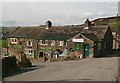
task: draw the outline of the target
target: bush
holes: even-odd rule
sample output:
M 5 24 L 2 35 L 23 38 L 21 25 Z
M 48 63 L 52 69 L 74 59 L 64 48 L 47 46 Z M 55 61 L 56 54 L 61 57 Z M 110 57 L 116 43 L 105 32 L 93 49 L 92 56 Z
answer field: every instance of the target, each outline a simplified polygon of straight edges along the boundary
M 0 41 L 0 47 L 3 48 L 7 48 L 7 40 L 5 39 L 1 40 Z
M 13 57 L 6 57 L 2 59 L 2 77 L 4 77 L 10 74 L 11 73 L 15 72 L 18 68 L 19 70 L 17 63 L 16 64 L 17 58 L 16 60 L 15 56 L 11 56 Z
M 29 59 L 27 59 L 24 61 L 18 62 L 19 67 L 26 68 L 27 67 L 31 67 L 32 65 L 32 64 Z
M 27 67 L 31 67 L 32 64 L 28 58 L 27 59 L 25 54 L 23 54 L 21 58 L 21 61 L 18 61 L 19 68 L 20 67 L 24 68 Z

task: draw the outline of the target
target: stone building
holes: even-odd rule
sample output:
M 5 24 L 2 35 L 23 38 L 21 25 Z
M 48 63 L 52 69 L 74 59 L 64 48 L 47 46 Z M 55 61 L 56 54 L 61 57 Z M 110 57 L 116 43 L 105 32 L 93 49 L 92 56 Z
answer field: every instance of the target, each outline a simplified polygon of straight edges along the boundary
M 9 34 L 8 40 L 8 44 L 9 54 L 14 55 L 18 58 L 20 58 L 20 56 L 22 53 L 26 54 L 28 58 L 36 59 L 40 57 L 47 56 L 48 54 L 53 55 L 57 49 L 61 51 L 60 55 L 64 50 L 68 50 L 69 53 L 71 51 L 78 52 L 78 56 L 83 55 L 81 56 L 88 57 L 96 57 L 101 56 L 105 53 L 109 52 L 112 50 L 113 42 L 113 38 L 112 33 L 109 27 L 107 26 L 97 26 L 91 25 L 91 24 L 88 19 L 85 25 L 78 25 L 60 26 L 52 26 L 52 22 L 48 21 L 47 20 L 46 25 L 42 25 L 34 27 L 19 27 Z

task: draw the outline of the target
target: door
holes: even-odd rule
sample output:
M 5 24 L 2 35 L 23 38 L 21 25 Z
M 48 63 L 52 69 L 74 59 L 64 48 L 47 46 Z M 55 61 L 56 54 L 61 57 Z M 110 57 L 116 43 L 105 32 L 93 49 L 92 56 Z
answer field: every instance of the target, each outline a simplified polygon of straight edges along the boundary
M 39 57 L 43 57 L 43 52 L 40 52 Z
M 85 57 L 89 57 L 90 51 L 90 45 L 89 44 L 85 44 L 84 51 Z
M 34 59 L 37 59 L 37 54 L 35 49 L 34 52 Z

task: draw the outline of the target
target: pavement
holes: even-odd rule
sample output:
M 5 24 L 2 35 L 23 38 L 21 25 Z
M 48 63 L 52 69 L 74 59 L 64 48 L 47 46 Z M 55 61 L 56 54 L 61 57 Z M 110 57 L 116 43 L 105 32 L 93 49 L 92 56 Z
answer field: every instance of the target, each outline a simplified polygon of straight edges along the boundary
M 23 69 L 17 73 L 11 76 L 4 78 L 5 81 L 115 81 L 118 74 L 118 57 L 108 57 L 104 58 L 89 58 L 78 60 L 71 61 L 55 62 L 41 62 L 43 63 L 37 62 L 33 62 L 34 66 L 30 68 L 27 68 Z

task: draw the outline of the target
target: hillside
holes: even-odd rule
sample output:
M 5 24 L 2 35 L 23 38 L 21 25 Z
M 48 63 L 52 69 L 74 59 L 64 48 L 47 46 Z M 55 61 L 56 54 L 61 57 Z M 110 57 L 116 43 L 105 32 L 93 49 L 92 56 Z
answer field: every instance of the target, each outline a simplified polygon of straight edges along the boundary
M 9 32 L 13 31 L 16 27 L 0 27 L 0 32 Z
M 9 33 L 13 31 L 16 27 L 1 27 L 0 25 L 0 36 L 2 36 L 2 39 L 6 39 Z M 1 37 L 0 39 L 1 41 Z
M 103 18 L 99 18 L 91 21 L 93 22 L 97 25 L 106 25 L 110 23 L 117 22 L 115 21 L 120 21 L 120 16 L 116 17 L 111 17 Z
M 109 25 L 111 29 L 113 32 L 117 31 L 117 32 L 120 36 L 120 16 L 116 17 L 118 18 L 114 17 L 103 18 L 99 18 L 91 21 L 92 23 L 93 21 L 95 25 Z

